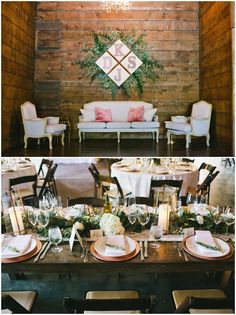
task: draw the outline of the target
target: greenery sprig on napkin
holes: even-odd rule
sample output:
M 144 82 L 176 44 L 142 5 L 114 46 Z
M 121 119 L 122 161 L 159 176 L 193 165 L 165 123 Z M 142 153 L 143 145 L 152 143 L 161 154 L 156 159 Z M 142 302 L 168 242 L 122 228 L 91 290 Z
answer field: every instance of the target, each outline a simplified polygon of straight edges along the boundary
M 197 244 L 206 248 L 209 249 L 217 251 L 221 251 L 221 248 L 220 250 L 219 246 L 215 245 L 217 246 L 213 246 L 199 241 L 196 241 Z

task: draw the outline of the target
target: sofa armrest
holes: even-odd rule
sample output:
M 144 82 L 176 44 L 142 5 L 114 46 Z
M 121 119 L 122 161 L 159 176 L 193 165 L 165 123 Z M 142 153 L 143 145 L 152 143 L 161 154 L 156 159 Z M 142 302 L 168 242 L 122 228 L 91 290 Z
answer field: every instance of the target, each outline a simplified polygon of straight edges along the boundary
M 29 136 L 36 137 L 40 137 L 44 135 L 45 134 L 45 130 L 47 121 L 47 118 L 39 118 L 31 120 L 26 120 L 24 121 L 24 125 L 25 133 Z
M 210 132 L 209 131 L 210 122 L 208 118 L 204 118 L 202 119 L 191 117 L 190 120 L 190 122 L 192 126 L 193 133 L 197 135 L 206 135 Z

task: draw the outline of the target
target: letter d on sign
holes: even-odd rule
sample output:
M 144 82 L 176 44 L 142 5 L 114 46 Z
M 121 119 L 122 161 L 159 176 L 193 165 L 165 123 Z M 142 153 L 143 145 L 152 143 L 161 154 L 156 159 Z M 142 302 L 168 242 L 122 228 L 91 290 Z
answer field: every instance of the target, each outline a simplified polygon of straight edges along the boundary
M 108 56 L 104 56 L 103 59 L 103 67 L 101 68 L 106 69 L 110 69 L 112 66 L 112 57 Z

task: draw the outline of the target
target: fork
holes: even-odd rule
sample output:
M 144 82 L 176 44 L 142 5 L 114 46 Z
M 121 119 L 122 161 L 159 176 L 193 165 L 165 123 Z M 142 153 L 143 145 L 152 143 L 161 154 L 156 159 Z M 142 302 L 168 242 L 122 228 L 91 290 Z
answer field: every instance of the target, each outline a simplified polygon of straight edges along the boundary
M 184 257 L 185 261 L 189 261 L 189 259 L 185 253 L 185 252 L 181 245 L 179 243 L 178 245 L 178 249 L 180 250 Z
M 183 257 L 182 256 L 179 246 L 178 242 L 176 242 L 176 248 L 178 252 L 179 257 Z

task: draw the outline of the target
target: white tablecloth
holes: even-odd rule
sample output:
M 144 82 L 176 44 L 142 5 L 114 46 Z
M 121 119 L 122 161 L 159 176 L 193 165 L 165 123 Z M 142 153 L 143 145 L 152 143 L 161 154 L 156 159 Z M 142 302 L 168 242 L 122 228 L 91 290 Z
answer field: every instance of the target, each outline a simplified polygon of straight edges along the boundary
M 37 173 L 36 169 L 35 164 L 31 163 L 26 164 L 28 165 L 20 164 L 15 166 L 14 169 L 16 170 L 3 171 L 2 169 L 1 176 L 1 186 L 2 191 L 9 191 L 9 179 L 23 176 L 34 175 Z M 15 187 L 15 189 L 20 188 L 27 188 L 31 189 L 32 188 L 32 184 L 23 184 L 19 186 L 18 185 L 13 187 Z
M 176 171 L 172 168 L 170 174 L 153 174 L 150 172 L 141 171 L 137 172 L 125 171 L 117 167 L 116 163 L 111 166 L 111 176 L 117 178 L 122 188 L 132 192 L 136 196 L 145 197 L 149 197 L 150 190 L 151 184 L 151 179 L 162 180 L 179 180 L 183 179 L 182 188 L 180 192 L 180 196 L 185 196 L 189 188 L 196 188 L 198 183 L 198 168 L 193 165 L 192 170 L 188 171 L 180 170 L 182 171 Z

